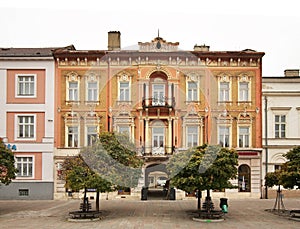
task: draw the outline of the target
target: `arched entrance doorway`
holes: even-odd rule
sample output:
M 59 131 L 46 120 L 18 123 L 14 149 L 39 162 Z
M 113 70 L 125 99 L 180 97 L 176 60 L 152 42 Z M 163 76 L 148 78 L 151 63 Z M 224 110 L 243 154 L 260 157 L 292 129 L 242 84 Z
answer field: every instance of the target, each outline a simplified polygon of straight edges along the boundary
M 148 189 L 148 195 L 147 200 L 152 200 L 156 199 L 161 200 L 166 198 L 168 187 L 169 182 L 168 181 L 168 175 L 165 164 L 159 164 L 155 163 L 157 164 L 151 164 L 146 167 L 145 172 L 145 185 Z
M 239 192 L 251 192 L 251 170 L 249 166 L 245 164 L 241 165 L 240 165 L 238 169 L 238 180 Z

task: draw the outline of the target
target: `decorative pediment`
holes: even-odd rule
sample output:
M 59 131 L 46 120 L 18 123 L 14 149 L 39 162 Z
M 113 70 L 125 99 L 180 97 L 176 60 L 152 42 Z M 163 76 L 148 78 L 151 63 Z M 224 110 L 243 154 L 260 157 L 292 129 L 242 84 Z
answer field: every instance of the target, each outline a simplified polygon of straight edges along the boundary
M 78 81 L 80 77 L 81 76 L 77 75 L 79 74 L 73 71 L 72 71 L 68 73 L 67 72 L 66 76 L 68 79 L 68 81 Z
M 168 42 L 162 38 L 158 36 L 159 37 L 154 38 L 151 42 L 138 42 L 139 47 L 139 51 L 146 52 L 173 52 L 178 51 L 179 42 L 174 42 L 176 43 L 170 42 Z

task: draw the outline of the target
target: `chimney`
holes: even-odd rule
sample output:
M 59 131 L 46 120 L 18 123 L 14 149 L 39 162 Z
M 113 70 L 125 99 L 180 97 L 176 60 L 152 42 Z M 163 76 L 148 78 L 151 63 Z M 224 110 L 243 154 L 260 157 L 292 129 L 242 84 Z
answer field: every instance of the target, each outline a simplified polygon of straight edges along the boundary
M 284 76 L 287 77 L 299 77 L 299 69 L 288 69 L 284 71 Z
M 110 51 L 114 51 L 118 50 L 119 51 L 121 47 L 121 42 L 120 38 L 121 34 L 119 31 L 112 31 L 108 32 L 108 50 Z
M 204 43 L 204 45 L 200 45 L 200 46 L 196 44 L 194 47 L 194 51 L 197 51 L 208 52 L 210 48 L 210 46 L 206 46 Z

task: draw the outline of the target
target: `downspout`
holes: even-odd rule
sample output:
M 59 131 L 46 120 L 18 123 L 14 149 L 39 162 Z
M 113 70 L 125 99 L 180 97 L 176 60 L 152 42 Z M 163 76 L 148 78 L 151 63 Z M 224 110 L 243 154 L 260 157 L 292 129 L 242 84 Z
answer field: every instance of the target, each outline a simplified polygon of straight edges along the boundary
M 267 175 L 268 171 L 268 126 L 267 115 L 268 105 L 267 96 L 265 96 L 265 175 Z M 268 199 L 268 188 L 265 184 L 265 199 Z

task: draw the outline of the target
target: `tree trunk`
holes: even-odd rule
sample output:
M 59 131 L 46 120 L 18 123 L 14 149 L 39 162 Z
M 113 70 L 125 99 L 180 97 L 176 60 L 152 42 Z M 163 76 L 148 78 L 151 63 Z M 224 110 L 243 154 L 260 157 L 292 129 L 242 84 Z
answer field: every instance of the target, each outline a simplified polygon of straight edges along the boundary
M 100 205 L 100 193 L 97 189 L 96 196 L 96 211 L 98 211 L 99 213 Z

